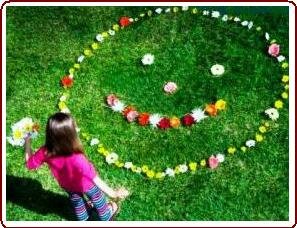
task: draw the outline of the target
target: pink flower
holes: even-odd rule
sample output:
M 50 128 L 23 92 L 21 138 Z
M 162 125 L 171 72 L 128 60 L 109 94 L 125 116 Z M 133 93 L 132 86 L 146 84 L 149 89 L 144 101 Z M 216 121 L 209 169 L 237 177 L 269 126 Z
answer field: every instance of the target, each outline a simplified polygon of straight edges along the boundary
M 139 115 L 137 111 L 133 110 L 132 110 L 128 112 L 126 116 L 126 117 L 128 121 L 129 122 L 133 122 L 138 116 Z
M 107 104 L 110 106 L 114 106 L 116 102 L 118 102 L 119 101 L 117 97 L 113 94 L 112 94 L 108 96 L 107 99 Z
M 275 44 L 271 44 L 268 49 L 269 56 L 270 55 L 274 57 L 277 57 L 280 51 L 280 45 L 273 43 Z
M 208 160 L 209 167 L 212 169 L 214 169 L 218 167 L 219 163 L 218 157 L 217 159 L 213 154 Z
M 176 91 L 177 87 L 176 83 L 172 82 L 167 82 L 169 83 L 166 83 L 164 87 L 164 91 L 167 93 L 172 93 Z

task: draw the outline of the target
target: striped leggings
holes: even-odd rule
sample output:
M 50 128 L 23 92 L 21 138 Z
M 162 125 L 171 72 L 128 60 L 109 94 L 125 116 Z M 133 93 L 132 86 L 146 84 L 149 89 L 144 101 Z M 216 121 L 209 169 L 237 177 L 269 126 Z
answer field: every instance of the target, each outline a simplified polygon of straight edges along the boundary
M 103 221 L 107 221 L 111 219 L 112 215 L 112 210 L 108 203 L 107 202 L 104 194 L 95 184 L 92 188 L 85 193 L 84 194 L 90 199 L 94 206 L 95 210 L 96 210 L 100 220 Z M 68 192 L 72 206 L 74 207 L 74 209 L 76 216 L 79 221 L 86 221 L 89 217 L 87 210 L 86 202 L 83 196 L 83 194 L 79 193 L 74 193 Z

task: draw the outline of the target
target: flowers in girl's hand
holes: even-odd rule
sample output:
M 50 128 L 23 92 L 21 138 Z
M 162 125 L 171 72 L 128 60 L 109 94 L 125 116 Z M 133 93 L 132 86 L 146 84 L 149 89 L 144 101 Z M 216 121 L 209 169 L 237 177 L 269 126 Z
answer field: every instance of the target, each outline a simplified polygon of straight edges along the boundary
M 97 138 L 93 138 L 90 143 L 91 147 L 92 146 L 99 144 L 99 140 Z
M 153 55 L 149 53 L 147 54 L 146 54 L 142 57 L 142 61 L 141 59 L 143 65 L 150 65 L 154 63 L 154 55 Z
M 183 124 L 186 126 L 190 126 L 194 123 L 194 119 L 192 115 L 190 114 L 186 114 L 182 119 Z
M 177 87 L 176 83 L 172 82 L 167 82 L 164 87 L 164 91 L 167 93 L 170 93 L 171 94 L 175 92 L 177 88 Z
M 214 169 L 218 167 L 219 163 L 219 162 L 218 158 L 213 155 L 211 156 L 210 156 L 208 160 L 208 164 L 211 169 Z
M 12 135 L 6 138 L 11 145 L 16 146 L 23 146 L 25 142 L 25 139 L 26 137 L 35 138 L 38 136 L 39 126 L 38 124 L 33 122 L 32 118 L 25 117 L 16 123 L 11 126 L 12 131 Z
M 253 147 L 255 147 L 256 143 L 256 141 L 254 140 L 249 140 L 247 141 L 246 141 L 245 145 L 250 148 Z
M 69 76 L 71 75 L 67 75 L 65 76 L 61 79 L 61 83 L 64 88 L 68 88 L 72 87 L 73 83 L 73 77 Z
M 193 120 L 197 123 L 206 118 L 208 117 L 206 116 L 204 111 L 202 109 L 198 108 L 193 110 L 191 116 L 195 119 Z
M 141 113 L 140 115 L 139 113 L 138 120 L 139 125 L 144 126 L 149 124 L 149 120 L 150 116 L 148 113 Z
M 222 76 L 220 75 L 224 74 L 225 70 L 224 66 L 219 64 L 216 64 L 212 66 L 210 70 L 211 70 L 211 73 L 215 76 Z
M 271 120 L 276 121 L 279 117 L 279 113 L 277 109 L 273 108 L 270 108 L 265 110 L 265 114 L 268 115 L 268 116 Z
M 112 164 L 116 162 L 118 159 L 118 155 L 115 153 L 113 152 L 109 154 L 106 156 L 106 161 L 108 164 Z
M 164 117 L 159 121 L 158 126 L 160 129 L 166 129 L 170 127 L 170 119 L 165 117 Z
M 268 54 L 274 57 L 277 57 L 280 51 L 280 45 L 279 45 L 275 43 L 274 43 L 270 45 L 268 49 Z
M 121 17 L 119 21 L 120 26 L 122 27 L 126 27 L 130 25 L 132 21 L 131 22 L 131 18 L 124 16 L 125 17 Z

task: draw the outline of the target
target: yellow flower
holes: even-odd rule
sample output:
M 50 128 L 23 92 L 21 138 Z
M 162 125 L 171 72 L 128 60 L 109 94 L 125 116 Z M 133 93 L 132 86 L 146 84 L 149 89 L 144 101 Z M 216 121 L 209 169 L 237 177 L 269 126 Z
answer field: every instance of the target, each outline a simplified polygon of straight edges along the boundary
M 193 14 L 197 14 L 198 12 L 197 8 L 193 8 L 192 11 Z
M 286 83 L 289 82 L 289 76 L 287 75 L 283 75 L 282 80 L 282 82 Z
M 279 109 L 283 108 L 283 102 L 280 100 L 275 101 L 275 105 L 274 103 L 275 107 L 275 108 Z
M 148 172 L 149 169 L 147 165 L 143 165 L 141 169 L 143 170 L 141 171 L 145 173 Z
M 267 129 L 270 125 L 269 122 L 265 122 L 264 124 Z
M 236 148 L 234 147 L 229 147 L 227 151 L 228 151 L 229 154 L 234 154 L 236 152 Z
M 76 63 L 74 65 L 75 70 L 76 69 L 80 69 L 80 64 Z
M 164 173 L 160 172 L 157 172 L 155 176 L 156 176 L 157 179 L 161 179 L 164 178 Z
M 177 117 L 172 117 L 170 120 L 170 126 L 174 128 L 178 128 L 180 125 L 180 119 Z
M 218 99 L 220 100 L 216 101 L 215 105 L 216 109 L 221 110 L 225 110 L 226 106 L 226 101 L 222 100 L 224 99 Z
M 259 134 L 256 134 L 256 138 L 255 136 L 257 142 L 259 142 L 263 141 L 264 137 L 263 139 L 263 135 Z
M 118 159 L 115 163 L 116 166 L 120 168 L 124 166 L 124 163 L 119 161 Z
M 146 173 L 147 177 L 151 179 L 152 178 L 155 176 L 155 172 L 152 170 L 148 170 Z
M 256 28 L 256 31 L 261 31 L 262 29 L 260 26 Z
M 104 147 L 100 147 L 99 146 L 98 151 L 100 154 L 104 154 L 106 150 Z
M 176 166 L 174 170 L 175 175 L 176 174 L 179 174 L 180 172 L 180 167 L 178 166 Z
M 203 167 L 207 166 L 206 165 L 206 160 L 204 159 L 200 161 L 200 165 Z
M 21 130 L 18 129 L 14 131 L 13 134 L 13 138 L 15 139 L 19 139 L 23 138 L 23 134 Z
M 143 17 L 146 15 L 143 13 L 142 13 L 138 16 Z
M 261 126 L 260 125 L 259 130 L 261 133 L 265 133 L 267 130 L 265 126 Z
M 112 27 L 114 31 L 119 31 L 120 27 L 118 24 L 114 24 L 113 27 Z
M 24 127 L 24 130 L 28 132 L 31 132 L 32 130 L 33 124 L 31 123 L 26 123 Z
M 283 92 L 281 95 L 283 99 L 288 99 L 288 93 L 287 92 Z
M 173 7 L 173 12 L 175 13 L 179 11 L 178 7 Z
M 58 103 L 58 106 L 61 111 L 62 110 L 67 108 L 67 106 L 65 102 L 61 101 Z
M 247 147 L 243 146 L 241 147 L 241 151 L 246 152 L 247 151 Z
M 285 69 L 289 67 L 289 64 L 286 62 L 285 61 L 282 65 L 282 68 Z
M 136 172 L 137 170 L 137 166 L 133 165 L 131 168 L 132 173 L 133 172 Z
M 106 38 L 109 36 L 108 32 L 102 32 L 101 36 L 102 35 L 105 39 Z
M 75 70 L 74 68 L 70 68 L 69 70 L 69 74 L 72 74 L 70 75 L 74 74 Z
M 105 150 L 103 153 L 103 154 L 105 157 L 109 155 L 110 154 L 109 151 Z
M 287 90 L 289 89 L 289 85 L 285 85 L 284 89 L 285 87 L 285 90 Z
M 277 39 L 272 39 L 270 43 L 271 44 L 278 42 L 275 40 Z
M 197 163 L 195 162 L 190 162 L 189 165 L 190 170 L 192 171 L 196 171 L 197 169 Z
M 94 44 L 93 42 L 91 46 L 93 50 L 97 50 L 99 47 L 98 43 L 94 42 Z
M 92 52 L 90 49 L 85 49 L 84 51 L 84 55 L 88 57 L 91 56 Z
M 149 17 L 152 16 L 152 11 L 150 10 L 148 10 L 147 14 Z

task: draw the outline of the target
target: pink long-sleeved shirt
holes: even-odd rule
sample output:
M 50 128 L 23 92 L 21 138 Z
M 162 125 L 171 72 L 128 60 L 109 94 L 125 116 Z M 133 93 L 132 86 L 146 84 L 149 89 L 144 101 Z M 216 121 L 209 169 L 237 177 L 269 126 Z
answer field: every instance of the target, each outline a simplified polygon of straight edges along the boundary
M 29 169 L 36 169 L 40 167 L 43 163 L 47 163 L 53 175 L 61 187 L 67 191 L 79 193 L 83 193 L 87 191 L 94 185 L 93 180 L 97 174 L 94 167 L 91 162 L 88 161 L 84 154 L 80 153 L 74 153 L 68 156 L 58 156 L 48 157 L 46 153 L 46 147 L 41 147 L 31 156 L 26 163 L 26 167 Z

